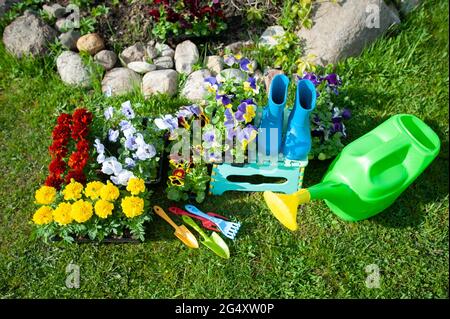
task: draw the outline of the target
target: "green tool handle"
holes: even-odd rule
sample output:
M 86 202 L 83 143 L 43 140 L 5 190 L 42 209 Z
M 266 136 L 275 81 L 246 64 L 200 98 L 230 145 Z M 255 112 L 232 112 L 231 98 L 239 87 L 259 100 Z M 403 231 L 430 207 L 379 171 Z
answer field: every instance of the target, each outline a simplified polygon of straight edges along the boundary
M 183 214 L 182 218 L 184 222 L 190 226 L 200 234 L 204 239 L 208 239 L 209 238 L 207 234 L 200 228 L 190 216 L 184 215 Z

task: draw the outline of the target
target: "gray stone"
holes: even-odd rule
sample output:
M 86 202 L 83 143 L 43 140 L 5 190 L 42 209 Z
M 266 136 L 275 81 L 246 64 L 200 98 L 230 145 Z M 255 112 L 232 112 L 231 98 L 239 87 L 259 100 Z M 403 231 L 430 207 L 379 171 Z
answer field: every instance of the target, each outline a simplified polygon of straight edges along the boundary
M 102 84 L 102 92 L 110 92 L 114 96 L 125 94 L 131 92 L 135 89 L 139 88 L 141 81 L 141 76 L 135 72 L 127 68 L 120 67 L 112 69 L 106 73 L 103 79 Z
M 139 61 L 144 61 L 146 56 L 146 47 L 141 43 L 137 43 L 122 51 L 122 52 L 119 56 L 119 57 L 121 61 L 124 66 L 128 65 L 130 62 Z
M 142 83 L 142 91 L 145 97 L 155 94 L 159 93 L 166 94 L 170 96 L 176 94 L 177 90 L 178 74 L 177 72 L 171 69 L 165 70 L 158 70 L 150 72 L 144 75 Z
M 236 81 L 243 81 L 247 80 L 248 77 L 247 74 L 243 71 L 239 69 L 230 68 L 222 71 L 221 72 L 217 77 L 222 81 L 224 81 L 232 79 Z
M 91 55 L 93 56 L 105 48 L 105 45 L 103 40 L 99 34 L 95 33 L 92 33 L 81 36 L 78 40 L 77 43 L 77 47 L 80 52 L 83 51 L 87 52 Z
M 181 92 L 181 95 L 187 98 L 192 101 L 197 102 L 204 100 L 207 93 L 207 89 L 205 87 L 205 83 L 204 79 L 211 76 L 210 70 L 202 69 L 204 70 L 199 70 L 194 72 L 189 75 L 183 88 Z
M 129 68 L 134 71 L 138 73 L 143 74 L 156 70 L 156 66 L 152 64 L 146 63 L 148 62 L 138 61 L 133 61 L 135 62 L 131 62 L 126 66 Z
M 23 55 L 42 56 L 48 51 L 48 44 L 54 41 L 57 35 L 56 31 L 35 15 L 27 11 L 26 13 L 16 19 L 4 29 L 3 39 L 6 49 L 18 57 L 22 57 Z
M 222 57 L 217 55 L 212 55 L 214 56 L 207 56 L 205 60 L 206 67 L 211 71 L 211 74 L 215 76 L 220 73 L 223 69 L 223 61 Z
M 401 0 L 400 7 L 399 9 L 402 14 L 406 15 L 410 13 L 412 11 L 420 4 L 420 0 Z
M 94 56 L 94 61 L 104 67 L 107 71 L 113 68 L 115 65 L 117 61 L 117 55 L 112 51 L 107 50 L 103 50 L 99 52 Z
M 89 68 L 84 64 L 80 55 L 74 52 L 70 51 L 63 51 L 58 57 L 56 61 L 57 69 L 62 81 L 70 85 L 88 87 L 91 85 Z
M 198 62 L 199 57 L 199 53 L 197 48 L 195 44 L 188 40 L 187 40 L 177 45 L 174 56 L 175 60 L 175 64 L 176 70 L 180 73 L 186 74 L 190 74 L 194 65 Z
M 66 13 L 66 8 L 57 3 L 50 5 L 43 4 L 43 9 L 50 17 L 59 18 L 63 17 Z
M 147 58 L 151 59 L 152 60 L 158 57 L 160 55 L 154 46 L 147 45 L 146 50 Z
M 173 59 L 169 56 L 164 56 L 153 60 L 153 62 L 155 65 L 157 69 L 172 69 L 174 65 L 173 64 Z
M 58 31 L 62 32 L 66 32 L 72 29 L 79 29 L 80 25 L 79 24 L 79 16 L 75 12 L 69 15 L 70 16 L 58 18 L 55 24 L 55 27 Z
M 374 0 L 347 0 L 338 5 L 330 2 L 322 2 L 318 4 L 317 10 L 313 15 L 313 19 L 314 23 L 311 29 L 302 28 L 298 33 L 299 37 L 303 39 L 305 47 L 306 54 L 312 54 L 317 57 L 316 61 L 318 64 L 325 65 L 329 63 L 334 63 L 351 56 L 356 56 L 360 54 L 366 45 L 371 43 L 380 36 L 392 25 L 400 22 L 397 12 L 387 6 L 384 1 Z M 368 8 L 374 8 L 367 12 Z M 376 22 L 380 22 L 378 26 Z
M 276 45 L 280 42 L 280 37 L 282 37 L 285 33 L 285 31 L 282 26 L 274 25 L 276 26 L 269 26 L 263 33 L 260 38 L 260 40 L 259 44 L 265 46 L 272 47 Z
M 155 48 L 157 50 L 158 54 L 158 56 L 169 56 L 173 58 L 175 54 L 175 52 L 169 45 L 161 43 L 156 43 Z
M 76 44 L 81 35 L 80 31 L 73 29 L 69 31 L 61 34 L 60 33 L 59 40 L 64 47 L 71 50 L 76 50 L 77 48 Z

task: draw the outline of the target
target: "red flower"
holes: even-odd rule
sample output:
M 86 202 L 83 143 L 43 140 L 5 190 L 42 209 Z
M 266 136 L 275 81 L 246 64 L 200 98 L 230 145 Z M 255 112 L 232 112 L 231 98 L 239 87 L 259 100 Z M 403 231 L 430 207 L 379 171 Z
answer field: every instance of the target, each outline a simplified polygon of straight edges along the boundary
M 166 10 L 167 16 L 167 20 L 170 22 L 176 22 L 180 19 L 180 15 L 173 10 L 174 9 L 168 8 Z
M 68 161 L 68 166 L 71 168 L 78 170 L 83 170 L 83 169 L 86 165 L 88 161 L 88 156 L 87 152 L 82 152 L 78 151 L 73 153 L 72 153 Z
M 61 141 L 55 140 L 49 148 L 49 152 L 51 153 L 53 159 L 54 158 L 63 158 L 67 155 L 68 151 L 67 147 L 66 146 L 65 147 L 66 143 L 62 143 Z
M 72 118 L 71 114 L 63 113 L 59 116 L 58 115 L 57 122 L 58 124 L 64 126 L 69 126 L 71 122 Z
M 205 6 L 200 9 L 200 15 L 203 16 L 204 16 L 208 14 L 212 14 L 213 12 L 213 8 L 209 6 Z
M 150 16 L 151 16 L 158 22 L 160 18 L 160 14 L 159 10 L 155 9 L 151 9 L 153 10 L 149 10 L 149 12 Z
M 72 118 L 73 119 L 71 128 L 72 132 L 71 135 L 73 139 L 77 140 L 86 138 L 88 134 L 88 125 L 91 123 L 92 119 L 92 113 L 83 108 L 81 108 L 74 111 Z
M 89 142 L 87 140 L 83 139 L 82 139 L 77 142 L 77 151 L 80 152 L 84 153 L 88 153 L 89 149 Z
M 54 187 L 59 190 L 63 181 L 60 177 L 57 177 L 53 175 L 49 175 L 46 180 L 45 183 L 46 186 L 49 186 Z
M 185 175 L 186 174 L 184 170 L 180 168 L 178 168 L 174 170 L 172 174 L 174 176 L 176 176 L 181 179 L 184 179 Z
M 66 163 L 60 158 L 56 158 L 52 160 L 48 167 L 51 174 L 52 175 L 59 177 L 60 176 L 65 172 L 66 168 Z
M 86 182 L 86 177 L 82 170 L 70 170 L 66 176 L 65 179 L 65 183 L 68 184 L 69 184 L 71 179 L 73 178 L 76 181 L 82 184 L 85 184 Z

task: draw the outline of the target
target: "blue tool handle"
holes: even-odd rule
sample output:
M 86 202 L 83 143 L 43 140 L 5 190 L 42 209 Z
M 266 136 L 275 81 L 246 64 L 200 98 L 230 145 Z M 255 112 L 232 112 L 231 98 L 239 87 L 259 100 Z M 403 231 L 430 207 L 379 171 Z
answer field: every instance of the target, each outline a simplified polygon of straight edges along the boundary
M 214 223 L 217 223 L 219 220 L 204 213 L 194 206 L 187 204 L 189 205 L 185 205 L 185 209 L 189 212 L 195 215 L 199 216 L 208 220 Z

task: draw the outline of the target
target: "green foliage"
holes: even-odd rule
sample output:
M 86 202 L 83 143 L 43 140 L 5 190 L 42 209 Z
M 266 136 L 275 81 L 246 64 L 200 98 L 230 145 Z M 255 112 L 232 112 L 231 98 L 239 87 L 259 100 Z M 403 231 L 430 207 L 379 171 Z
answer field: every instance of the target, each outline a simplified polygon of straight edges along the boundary
M 272 47 L 256 45 L 243 49 L 243 54 L 257 61 L 258 64 L 263 70 L 265 67 L 282 69 L 286 74 L 293 74 L 297 72 L 299 68 L 303 68 L 303 64 L 304 60 L 301 58 L 303 54 L 303 49 L 300 40 L 296 34 L 292 32 L 286 31 L 283 36 L 278 37 L 278 44 Z M 311 64 L 309 67 L 304 69 L 311 71 Z
M 80 9 L 87 8 L 91 7 L 95 2 L 95 0 L 70 0 L 70 3 L 79 7 Z
M 80 20 L 80 33 L 83 35 L 90 33 L 93 33 L 95 30 L 96 24 L 97 22 L 95 18 L 91 17 L 82 17 Z
M 258 23 L 262 21 L 263 21 L 265 14 L 265 8 L 263 7 L 252 6 L 252 7 L 246 9 L 245 15 L 248 22 L 251 23 Z
M 150 10 L 154 23 L 152 27 L 152 34 L 156 37 L 162 40 L 166 40 L 169 37 L 187 36 L 190 37 L 204 37 L 219 34 L 227 28 L 227 25 L 223 18 L 217 14 L 217 9 L 213 9 L 210 3 L 208 3 L 211 12 L 203 15 L 197 15 L 182 1 L 175 1 L 175 3 L 170 5 L 170 8 L 163 5 L 160 5 Z M 197 10 L 201 10 L 199 6 Z M 196 4 L 198 7 L 199 3 Z
M 287 30 L 292 31 L 300 27 L 311 28 L 312 22 L 310 15 L 312 8 L 314 0 L 288 0 L 283 2 L 284 4 L 281 17 L 280 16 L 279 23 Z

